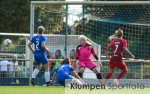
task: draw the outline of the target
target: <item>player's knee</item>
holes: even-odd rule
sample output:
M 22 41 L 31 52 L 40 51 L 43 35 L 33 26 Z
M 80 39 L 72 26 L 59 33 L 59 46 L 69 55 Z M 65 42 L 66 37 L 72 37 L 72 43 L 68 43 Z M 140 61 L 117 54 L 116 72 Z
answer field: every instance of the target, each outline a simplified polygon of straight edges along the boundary
M 113 74 L 114 73 L 114 69 L 111 69 L 109 73 Z
M 45 69 L 45 72 L 49 72 L 49 70 L 47 69 Z
M 113 74 L 115 72 L 112 71 L 110 72 L 109 73 L 109 74 Z
M 79 72 L 83 74 L 85 69 L 82 67 L 80 69 L 79 67 Z
M 38 65 L 37 68 L 39 70 L 41 70 L 42 66 L 43 65 Z
M 46 64 L 44 65 L 45 71 L 45 72 L 49 72 L 49 69 L 48 64 Z
M 114 73 L 114 70 L 112 70 L 111 73 Z
M 127 72 L 128 72 L 128 71 L 127 67 L 124 71 Z
M 45 70 L 45 72 L 49 72 L 49 68 L 46 67 Z
M 128 72 L 128 69 L 126 68 L 123 69 L 124 72 Z
M 78 70 L 80 71 L 78 72 L 83 74 L 84 72 L 84 70 Z

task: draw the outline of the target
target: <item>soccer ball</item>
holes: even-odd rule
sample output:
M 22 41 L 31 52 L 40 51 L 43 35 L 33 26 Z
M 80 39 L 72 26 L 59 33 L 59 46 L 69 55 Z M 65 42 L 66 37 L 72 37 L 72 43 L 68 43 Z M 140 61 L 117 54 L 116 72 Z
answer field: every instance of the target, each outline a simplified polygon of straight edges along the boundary
M 9 39 L 5 39 L 3 43 L 5 44 L 3 45 L 9 47 L 12 43 L 13 42 Z

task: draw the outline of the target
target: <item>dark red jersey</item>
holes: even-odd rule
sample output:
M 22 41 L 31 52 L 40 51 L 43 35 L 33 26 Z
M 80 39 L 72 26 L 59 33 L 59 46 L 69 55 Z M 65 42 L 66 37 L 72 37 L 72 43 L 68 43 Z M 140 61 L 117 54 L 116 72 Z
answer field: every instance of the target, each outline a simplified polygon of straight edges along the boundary
M 112 58 L 110 58 L 114 61 L 122 62 L 122 55 L 124 48 L 128 47 L 127 46 L 127 43 L 125 39 L 119 38 L 117 38 L 115 39 L 108 44 L 108 47 L 112 49 Z

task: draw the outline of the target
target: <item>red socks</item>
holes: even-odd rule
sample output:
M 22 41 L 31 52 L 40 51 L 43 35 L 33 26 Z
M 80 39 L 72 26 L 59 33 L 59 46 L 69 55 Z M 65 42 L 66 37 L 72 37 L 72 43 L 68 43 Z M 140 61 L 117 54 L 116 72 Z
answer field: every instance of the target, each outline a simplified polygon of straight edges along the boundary
M 118 75 L 117 79 L 120 79 L 126 75 L 127 71 L 125 70 L 124 70 Z
M 118 75 L 117 79 L 121 79 L 122 78 L 126 75 L 127 71 L 125 70 L 124 70 Z M 105 78 L 106 79 L 110 79 L 112 75 L 112 73 L 108 73 Z
M 105 78 L 106 79 L 110 79 L 112 75 L 112 73 L 108 73 Z

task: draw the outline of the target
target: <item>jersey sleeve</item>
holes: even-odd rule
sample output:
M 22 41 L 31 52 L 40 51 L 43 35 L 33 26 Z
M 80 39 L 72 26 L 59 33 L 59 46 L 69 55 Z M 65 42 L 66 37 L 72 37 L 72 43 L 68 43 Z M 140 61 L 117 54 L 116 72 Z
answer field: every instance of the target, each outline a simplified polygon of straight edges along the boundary
M 74 69 L 70 64 L 69 67 L 70 71 L 74 71 Z
M 34 37 L 32 37 L 32 40 L 31 38 L 30 43 L 34 43 Z
M 127 41 L 125 39 L 123 42 L 123 48 L 126 48 L 127 46 Z
M 108 44 L 108 48 L 112 48 L 113 44 L 113 41 L 112 41 Z
M 92 45 L 91 49 L 91 53 L 93 54 L 94 57 L 96 55 L 95 51 Z
M 45 44 L 46 44 L 46 42 L 47 38 L 45 37 L 43 37 L 42 43 Z
M 97 61 L 99 59 L 92 45 L 91 52 L 92 54 Z

